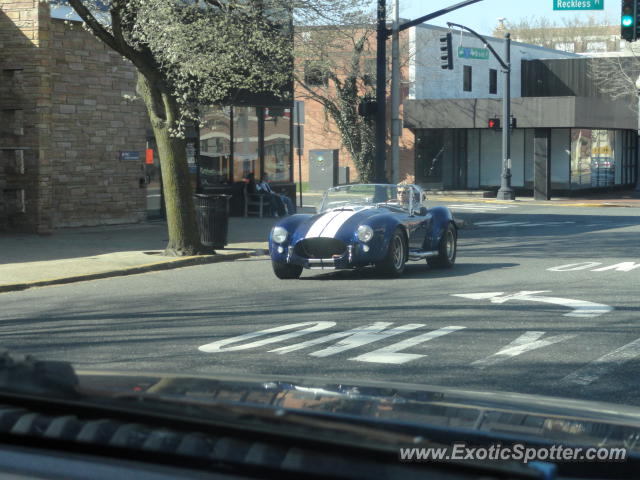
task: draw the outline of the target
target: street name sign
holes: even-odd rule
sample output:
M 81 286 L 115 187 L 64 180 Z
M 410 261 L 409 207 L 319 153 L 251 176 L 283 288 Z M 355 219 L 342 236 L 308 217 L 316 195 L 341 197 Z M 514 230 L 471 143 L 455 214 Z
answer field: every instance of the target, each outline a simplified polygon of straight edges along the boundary
M 489 59 L 489 50 L 484 48 L 467 47 L 459 46 L 458 49 L 458 57 L 468 59 L 480 59 L 484 60 Z
M 554 10 L 604 10 L 604 0 L 554 0 Z

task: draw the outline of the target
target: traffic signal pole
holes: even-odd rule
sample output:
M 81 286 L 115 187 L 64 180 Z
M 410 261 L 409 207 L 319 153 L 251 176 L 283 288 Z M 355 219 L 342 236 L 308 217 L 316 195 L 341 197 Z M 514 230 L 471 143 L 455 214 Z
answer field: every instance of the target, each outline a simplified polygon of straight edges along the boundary
M 501 185 L 497 195 L 497 199 L 502 200 L 515 200 L 515 193 L 511 186 L 510 134 L 511 125 L 510 110 L 510 76 L 511 72 L 510 57 L 510 51 L 511 41 L 509 32 L 505 34 L 505 60 L 502 59 L 485 38 L 473 30 L 463 25 L 448 22 L 447 26 L 460 28 L 470 33 L 481 40 L 498 61 L 502 67 L 505 75 L 505 82 L 503 90 L 503 108 L 502 131 L 502 151 L 503 155 Z
M 386 28 L 386 7 L 385 0 L 378 0 L 377 17 L 377 43 L 376 82 L 376 101 L 377 105 L 376 120 L 376 152 L 374 173 L 376 182 L 386 183 L 386 177 L 386 40 L 392 35 L 392 30 Z M 466 0 L 402 24 L 397 29 L 398 33 L 402 31 L 466 6 L 483 1 L 481 0 Z M 394 157 L 392 163 L 394 170 L 391 177 L 396 178 L 399 161 L 399 147 L 392 146 L 392 153 Z M 399 119 L 399 94 L 398 101 L 393 103 L 392 118 Z M 398 119 L 397 124 L 398 135 L 392 135 L 392 145 L 399 140 L 400 123 Z M 399 48 L 392 48 L 392 55 L 399 55 Z M 399 75 L 397 75 L 395 82 L 399 82 Z M 394 90 L 394 84 L 390 89 Z M 400 88 L 396 84 L 395 89 Z
M 377 105 L 376 114 L 376 138 L 375 143 L 376 149 L 376 153 L 374 174 L 376 183 L 387 183 L 386 176 L 386 86 L 386 42 L 388 35 L 388 30 L 386 27 L 386 0 L 378 0 L 377 17 L 377 48 L 376 71 L 376 101 Z
M 510 47 L 511 41 L 509 33 L 505 33 L 505 61 L 506 65 L 505 72 L 505 78 L 503 104 L 502 148 L 503 152 L 503 161 L 501 181 L 501 185 L 496 198 L 499 200 L 515 200 L 515 193 L 511 186 L 511 180 L 512 176 L 511 171 L 511 139 L 510 132 L 511 126 L 510 103 L 511 96 L 510 91 L 511 62 L 510 57 Z

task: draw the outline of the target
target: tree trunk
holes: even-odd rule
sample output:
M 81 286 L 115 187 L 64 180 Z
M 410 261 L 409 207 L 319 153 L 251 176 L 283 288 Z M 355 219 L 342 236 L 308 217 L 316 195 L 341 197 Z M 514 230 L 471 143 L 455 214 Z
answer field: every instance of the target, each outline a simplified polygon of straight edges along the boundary
M 171 136 L 170 129 L 174 124 L 177 117 L 178 109 L 174 99 L 170 97 L 158 82 L 153 83 L 142 74 L 138 74 L 138 89 L 145 102 L 155 137 L 160 161 L 164 196 L 165 201 L 169 242 L 165 251 L 165 255 L 176 256 L 186 256 L 213 252 L 205 250 L 200 242 L 200 238 L 195 216 L 195 210 L 186 154 L 186 139 Z

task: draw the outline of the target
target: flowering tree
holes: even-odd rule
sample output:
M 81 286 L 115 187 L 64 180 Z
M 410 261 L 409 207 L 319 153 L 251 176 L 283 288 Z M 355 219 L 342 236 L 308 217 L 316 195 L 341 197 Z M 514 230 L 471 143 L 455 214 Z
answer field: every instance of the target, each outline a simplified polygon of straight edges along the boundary
M 100 40 L 132 63 L 137 69 L 137 89 L 146 106 L 155 137 L 161 162 L 169 238 L 166 253 L 174 255 L 193 255 L 202 251 L 196 224 L 191 185 L 189 179 L 184 131 L 187 124 L 198 121 L 198 106 L 231 101 L 245 91 L 285 96 L 290 92 L 292 64 L 290 3 L 280 0 L 68 0 L 88 30 Z

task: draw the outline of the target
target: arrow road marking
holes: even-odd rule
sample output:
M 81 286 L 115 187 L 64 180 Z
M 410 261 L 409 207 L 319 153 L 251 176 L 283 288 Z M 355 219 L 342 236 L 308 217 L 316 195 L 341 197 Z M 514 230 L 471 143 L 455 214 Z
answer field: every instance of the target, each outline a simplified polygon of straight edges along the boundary
M 499 304 L 513 300 L 528 301 L 555 304 L 572 308 L 571 312 L 562 315 L 566 316 L 586 318 L 599 316 L 614 310 L 613 307 L 603 304 L 581 300 L 563 298 L 555 297 L 539 296 L 537 294 L 548 292 L 549 291 L 521 291 L 513 294 L 504 295 L 504 292 L 473 293 L 469 294 L 453 294 L 453 296 L 480 300 L 483 299 L 488 299 L 493 303 Z
M 574 334 L 560 335 L 554 336 L 539 340 L 545 333 L 541 331 L 528 331 L 516 339 L 498 352 L 483 359 L 472 362 L 472 366 L 479 368 L 483 368 L 503 362 L 511 358 L 522 354 L 526 352 L 568 340 L 577 336 Z
M 606 354 L 594 361 L 561 379 L 560 383 L 566 384 L 569 383 L 587 386 L 606 373 L 639 356 L 640 356 L 640 338 Z

